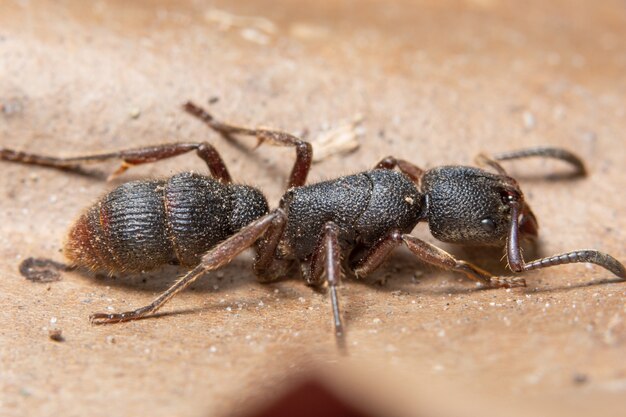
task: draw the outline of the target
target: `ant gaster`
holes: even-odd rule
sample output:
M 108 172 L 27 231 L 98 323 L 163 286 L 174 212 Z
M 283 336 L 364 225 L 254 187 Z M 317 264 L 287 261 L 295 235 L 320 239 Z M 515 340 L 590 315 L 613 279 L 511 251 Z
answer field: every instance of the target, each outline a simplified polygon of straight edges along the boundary
M 421 260 L 438 267 L 460 273 L 489 287 L 513 287 L 526 285 L 524 279 L 517 277 L 498 277 L 470 263 L 457 259 L 443 250 L 409 234 L 420 221 L 427 221 L 433 236 L 440 241 L 468 245 L 506 245 L 508 264 L 514 273 L 563 264 L 589 262 L 603 267 L 622 279 L 626 278 L 625 267 L 610 255 L 594 250 L 579 250 L 527 262 L 522 257 L 520 239 L 536 237 L 538 229 L 537 222 L 516 181 L 505 172 L 499 161 L 531 157 L 556 158 L 570 163 L 579 175 L 586 173 L 582 161 L 569 151 L 556 148 L 534 148 L 493 156 L 480 155 L 477 160 L 496 172 L 465 166 L 442 166 L 425 171 L 402 159 L 387 156 L 371 170 L 305 186 L 312 159 L 312 145 L 287 133 L 263 129 L 250 129 L 220 122 L 201 108 L 189 102 L 183 108 L 223 136 L 242 135 L 255 137 L 262 143 L 296 148 L 296 158 L 286 191 L 277 208 L 270 210 L 263 194 L 253 187 L 234 184 L 220 155 L 210 143 L 176 143 L 95 155 L 66 158 L 43 156 L 0 148 L 0 159 L 66 169 L 84 163 L 120 159 L 123 163 L 114 176 L 134 165 L 149 163 L 193 151 L 208 164 L 212 177 L 185 172 L 163 180 L 145 180 L 126 183 L 107 194 L 81 215 L 71 228 L 64 252 L 73 265 L 111 272 L 121 271 L 136 272 L 150 269 L 174 261 L 191 269 L 147 306 L 123 313 L 96 313 L 90 317 L 93 323 L 108 323 L 134 320 L 156 311 L 175 295 L 205 273 L 225 265 L 247 248 L 255 246 L 254 273 L 261 282 L 273 281 L 299 270 L 307 284 L 317 286 L 328 283 L 336 335 L 340 337 L 343 333 L 337 294 L 342 265 L 347 264 L 357 277 L 363 277 L 379 267 L 394 248 L 404 245 Z

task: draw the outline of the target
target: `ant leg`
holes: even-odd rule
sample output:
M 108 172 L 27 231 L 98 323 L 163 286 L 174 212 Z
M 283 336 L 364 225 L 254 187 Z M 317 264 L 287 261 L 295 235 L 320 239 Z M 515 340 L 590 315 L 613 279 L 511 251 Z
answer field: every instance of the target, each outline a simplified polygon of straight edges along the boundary
M 295 147 L 296 151 L 296 160 L 291 171 L 288 186 L 289 188 L 304 185 L 312 162 L 312 148 L 311 144 L 285 132 L 263 129 L 253 129 L 241 127 L 226 123 L 217 120 L 205 110 L 191 102 L 187 102 L 183 107 L 188 113 L 198 118 L 214 130 L 223 135 L 239 134 L 243 135 L 256 137 L 259 141 L 259 145 L 265 142 L 275 146 L 284 146 Z
M 337 289 L 341 276 L 341 249 L 339 243 L 339 228 L 334 222 L 327 222 L 324 227 L 324 233 L 322 239 L 319 243 L 310 261 L 310 277 L 307 278 L 307 283 L 311 285 L 318 285 L 322 283 L 322 275 L 326 270 L 326 279 L 329 288 L 333 313 L 333 318 L 336 336 L 339 342 L 343 337 L 344 333 L 340 313 L 337 293 Z
M 590 250 L 586 249 L 573 251 L 540 259 L 527 263 L 523 259 L 519 242 L 519 220 L 520 204 L 516 200 L 509 203 L 511 210 L 511 218 L 512 216 L 507 245 L 507 258 L 509 266 L 513 272 L 519 272 L 543 268 L 551 266 L 573 263 L 592 263 L 600 266 L 606 269 L 622 279 L 626 279 L 626 268 L 612 256 L 595 250 Z
M 283 234 L 287 219 L 283 209 L 274 210 L 281 215 L 275 218 L 265 234 L 264 238 L 259 240 L 256 247 L 257 255 L 254 265 L 254 271 L 258 280 L 265 283 L 274 281 L 287 275 L 292 262 L 288 260 L 277 259 L 276 255 L 276 251 Z
M 411 252 L 421 260 L 432 265 L 448 270 L 462 273 L 471 279 L 480 282 L 489 287 L 512 287 L 525 286 L 525 280 L 518 277 L 496 277 L 484 270 L 470 263 L 455 258 L 450 254 L 439 248 L 410 235 L 395 230 L 391 232 L 374 246 L 357 264 L 354 269 L 355 273 L 358 277 L 363 277 L 370 273 L 380 266 L 390 253 L 394 249 L 404 243 Z
M 408 176 L 415 184 L 419 184 L 419 183 L 424 172 L 424 170 L 405 160 L 399 159 L 392 156 L 388 156 L 380 161 L 375 167 L 375 169 L 389 169 L 391 170 L 397 167 L 399 168 L 401 172 Z
M 111 179 L 135 165 L 150 163 L 176 156 L 195 150 L 200 158 L 204 160 L 215 178 L 224 183 L 231 183 L 231 178 L 226 166 L 217 150 L 207 142 L 201 143 L 172 143 L 106 153 L 69 157 L 54 157 L 23 152 L 0 147 L 0 160 L 4 160 L 27 164 L 51 167 L 61 169 L 76 169 L 78 164 L 100 162 L 115 159 L 121 159 L 123 164 L 108 178 Z
M 533 157 L 550 158 L 564 161 L 572 165 L 575 169 L 574 175 L 581 176 L 585 176 L 587 171 L 581 158 L 575 154 L 565 149 L 549 147 L 535 147 L 533 148 L 524 149 L 508 152 L 499 153 L 490 157 L 484 154 L 479 154 L 476 158 L 476 162 L 480 165 L 489 165 L 501 174 L 506 175 L 505 171 L 497 161 L 503 161 Z
M 382 265 L 382 264 L 389 256 L 391 252 L 403 243 L 402 237 L 402 233 L 397 230 L 393 230 L 386 236 L 380 240 L 371 248 L 367 252 L 356 264 L 353 268 L 354 273 L 357 279 L 365 277 Z
M 207 252 L 202 258 L 200 264 L 184 275 L 151 303 L 135 310 L 121 313 L 95 313 L 90 316 L 90 321 L 95 324 L 114 323 L 138 319 L 156 311 L 178 293 L 187 287 L 203 274 L 209 271 L 217 269 L 229 263 L 240 253 L 254 244 L 257 239 L 262 236 L 276 218 L 280 216 L 279 212 L 273 211 L 255 221 Z

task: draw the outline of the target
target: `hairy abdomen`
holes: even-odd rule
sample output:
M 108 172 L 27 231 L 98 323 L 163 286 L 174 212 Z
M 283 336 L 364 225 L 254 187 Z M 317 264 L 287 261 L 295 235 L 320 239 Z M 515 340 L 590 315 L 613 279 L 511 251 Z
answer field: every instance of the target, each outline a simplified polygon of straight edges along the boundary
M 158 266 L 175 261 L 186 266 L 196 265 L 206 251 L 235 232 L 247 219 L 233 219 L 232 214 L 239 202 L 241 191 L 250 192 L 251 187 L 222 184 L 209 177 L 188 173 L 182 173 L 165 180 L 149 180 L 126 183 L 106 195 L 79 217 L 71 229 L 65 247 L 65 255 L 76 265 L 111 272 L 134 272 L 152 269 Z M 259 216 L 268 210 L 263 198 L 257 210 L 252 212 L 251 217 Z

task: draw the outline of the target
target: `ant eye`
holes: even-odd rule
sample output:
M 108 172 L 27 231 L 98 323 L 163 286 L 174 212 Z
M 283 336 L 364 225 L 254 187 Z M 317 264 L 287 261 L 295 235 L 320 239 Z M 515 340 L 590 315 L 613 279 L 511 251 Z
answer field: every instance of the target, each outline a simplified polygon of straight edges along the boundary
M 496 228 L 496 225 L 493 219 L 489 218 L 486 218 L 481 220 L 481 226 L 485 231 L 490 232 L 494 232 Z

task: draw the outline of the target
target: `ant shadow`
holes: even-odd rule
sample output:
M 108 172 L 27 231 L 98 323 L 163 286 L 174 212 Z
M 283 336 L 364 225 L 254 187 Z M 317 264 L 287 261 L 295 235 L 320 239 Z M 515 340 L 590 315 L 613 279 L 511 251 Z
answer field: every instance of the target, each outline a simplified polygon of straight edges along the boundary
M 353 285 L 366 287 L 372 290 L 388 293 L 400 292 L 414 296 L 425 296 L 470 294 L 485 291 L 502 291 L 502 289 L 476 285 L 470 280 L 459 274 L 432 267 L 420 261 L 406 249 L 399 249 L 376 271 L 370 275 L 357 280 L 349 269 L 345 268 L 344 280 Z M 282 282 L 298 280 L 299 276 L 294 275 L 280 279 L 271 283 L 259 283 L 251 271 L 252 260 L 250 256 L 242 256 L 216 271 L 207 272 L 198 278 L 187 291 L 219 295 L 241 287 L 253 285 L 270 293 Z M 162 293 L 189 270 L 179 266 L 168 265 L 154 271 L 138 274 L 107 276 L 80 269 L 75 272 L 84 279 L 101 287 L 112 286 L 141 292 Z M 497 276 L 509 276 L 513 273 L 506 268 L 506 262 L 503 249 L 498 247 L 460 247 L 450 246 L 445 248 L 454 256 L 480 266 Z M 531 276 L 528 288 L 515 288 L 525 293 L 558 293 L 596 286 L 624 282 L 618 278 L 599 279 L 581 283 L 540 288 L 533 284 Z M 196 314 L 200 312 L 222 310 L 223 306 L 216 302 L 199 307 L 160 312 L 146 316 L 140 319 L 148 319 L 176 315 Z M 359 302 L 349 301 L 345 306 L 350 313 L 345 318 L 346 324 L 364 314 L 368 307 Z M 541 245 L 537 243 L 532 245 L 526 245 L 525 253 L 530 260 L 540 257 Z M 291 291 L 283 291 L 281 296 L 287 299 L 296 300 L 302 293 Z M 319 294 L 327 294 L 326 286 L 309 287 L 309 290 Z
M 83 269 L 77 269 L 76 273 L 83 279 L 99 286 L 116 287 L 141 292 L 160 293 L 166 290 L 179 278 L 187 273 L 189 269 L 174 265 L 167 265 L 154 270 L 141 273 L 135 273 L 111 275 L 96 273 Z M 256 281 L 250 272 L 249 267 L 252 261 L 244 258 L 236 259 L 217 271 L 210 271 L 203 274 L 188 288 L 192 291 L 202 293 L 217 293 L 229 291 Z
M 599 286 L 603 286 L 609 284 L 625 283 L 625 280 L 618 278 L 600 278 L 592 281 L 582 282 L 574 284 L 569 285 L 551 286 L 544 288 L 535 288 L 526 292 L 541 293 L 562 293 L 567 292 L 578 289 Z
M 495 288 L 471 284 L 475 282 L 461 274 L 442 270 L 420 261 L 407 250 L 396 250 L 381 267 L 370 275 L 361 279 L 348 275 L 350 281 L 359 285 L 374 287 L 378 290 L 390 293 L 400 291 L 413 295 L 431 295 L 468 294 L 485 291 L 501 291 L 501 288 Z M 616 283 L 624 283 L 621 278 L 604 278 L 573 284 L 545 287 L 541 288 L 533 284 L 532 270 L 525 274 L 514 274 L 507 266 L 506 255 L 503 248 L 497 247 L 463 247 L 447 246 L 446 250 L 459 260 L 464 260 L 488 271 L 495 276 L 510 276 L 517 275 L 527 278 L 528 287 L 519 287 L 515 289 L 528 293 L 540 293 L 559 292 Z M 529 259 L 536 259 L 544 256 L 541 244 L 537 243 L 524 245 L 524 254 Z M 444 285 L 436 285 L 437 281 L 443 281 Z
M 102 169 L 85 168 L 79 165 L 74 165 L 72 166 L 62 167 L 42 166 L 39 167 L 47 169 L 54 171 L 60 172 L 66 175 L 80 177 L 100 182 L 104 182 L 108 179 L 108 175 Z M 25 165 L 32 166 L 31 164 L 23 164 Z
M 390 293 L 399 291 L 411 295 L 430 295 L 467 294 L 479 291 L 490 290 L 491 288 L 475 285 L 473 281 L 460 274 L 443 270 L 432 266 L 419 260 L 411 253 L 403 248 L 396 251 L 390 256 L 382 266 L 371 274 L 361 279 L 356 279 L 353 274 L 348 275 L 348 279 L 354 284 L 375 288 L 379 291 Z M 471 262 L 475 263 L 471 257 L 464 256 L 458 259 L 467 259 Z M 493 268 L 489 268 L 494 275 L 498 275 Z M 485 263 L 476 262 L 485 268 Z M 499 264 L 498 269 L 504 269 Z

